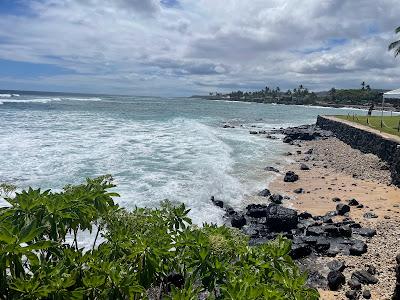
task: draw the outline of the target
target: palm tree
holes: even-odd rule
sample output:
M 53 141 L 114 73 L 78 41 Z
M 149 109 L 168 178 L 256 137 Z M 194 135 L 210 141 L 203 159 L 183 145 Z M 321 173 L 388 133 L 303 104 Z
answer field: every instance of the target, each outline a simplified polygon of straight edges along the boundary
M 364 80 L 361 84 L 362 88 L 363 91 L 365 88 L 365 83 Z
M 389 48 L 389 52 L 390 51 L 394 50 L 395 57 L 397 57 L 400 53 L 400 40 L 398 40 L 393 42 L 389 45 L 388 50 Z M 396 34 L 400 33 L 400 26 L 396 28 L 395 31 Z

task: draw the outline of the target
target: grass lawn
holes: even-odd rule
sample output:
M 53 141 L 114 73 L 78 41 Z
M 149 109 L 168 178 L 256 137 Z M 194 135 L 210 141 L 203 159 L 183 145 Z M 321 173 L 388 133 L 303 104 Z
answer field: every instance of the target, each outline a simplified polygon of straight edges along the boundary
M 381 116 L 361 116 L 357 115 L 353 117 L 352 115 L 348 116 L 349 115 L 338 115 L 334 117 L 336 117 L 345 120 L 354 122 L 359 124 L 368 126 L 377 130 L 387 133 L 395 135 L 400 136 L 399 125 L 400 119 L 400 115 L 392 116 L 383 116 L 383 127 L 381 127 Z

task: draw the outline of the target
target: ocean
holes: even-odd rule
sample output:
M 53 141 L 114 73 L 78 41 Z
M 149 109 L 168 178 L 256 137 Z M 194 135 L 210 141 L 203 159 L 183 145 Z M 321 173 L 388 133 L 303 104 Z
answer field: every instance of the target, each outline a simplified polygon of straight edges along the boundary
M 190 215 L 195 223 L 211 222 L 221 224 L 223 212 L 210 203 L 210 197 L 214 196 L 237 208 L 244 206 L 246 197 L 256 194 L 259 190 L 265 188 L 274 175 L 263 170 L 267 166 L 278 166 L 285 163 L 284 153 L 289 147 L 278 140 L 267 139 L 262 135 L 250 135 L 249 130 L 261 130 L 314 123 L 318 114 L 356 113 L 365 114 L 359 110 L 265 104 L 223 101 L 214 101 L 190 98 L 169 98 L 118 96 L 102 96 L 37 93 L 20 94 L 0 94 L 0 182 L 12 183 L 21 188 L 29 187 L 58 190 L 68 183 L 77 184 L 83 182 L 86 177 L 93 177 L 105 174 L 113 174 L 117 186 L 116 191 L 122 196 L 116 201 L 122 206 L 132 210 L 135 206 L 157 207 L 164 198 L 176 202 L 184 202 L 191 210 Z M 236 128 L 222 128 L 225 123 L 233 124 Z

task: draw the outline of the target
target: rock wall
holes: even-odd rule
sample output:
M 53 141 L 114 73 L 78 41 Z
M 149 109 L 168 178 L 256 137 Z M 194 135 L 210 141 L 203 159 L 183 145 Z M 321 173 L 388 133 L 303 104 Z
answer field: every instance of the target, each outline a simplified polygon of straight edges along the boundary
M 390 139 L 378 134 L 360 129 L 339 121 L 334 120 L 323 116 L 318 116 L 317 121 L 317 126 L 325 130 L 332 131 L 337 138 L 354 148 L 358 149 L 364 153 L 372 153 L 388 163 L 391 171 L 392 183 L 400 187 L 400 143 L 394 140 Z

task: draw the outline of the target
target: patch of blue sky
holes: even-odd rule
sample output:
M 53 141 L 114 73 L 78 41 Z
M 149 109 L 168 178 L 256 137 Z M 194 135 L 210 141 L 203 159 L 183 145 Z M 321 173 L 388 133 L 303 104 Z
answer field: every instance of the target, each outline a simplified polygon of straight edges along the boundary
M 34 78 L 40 76 L 49 76 L 71 74 L 75 74 L 76 72 L 72 70 L 61 67 L 54 65 L 37 63 L 23 62 L 8 60 L 0 59 L 0 76 L 16 77 L 21 78 Z
M 160 0 L 160 2 L 163 6 L 170 7 L 176 7 L 180 5 L 179 1 L 177 0 Z
M 32 11 L 29 8 L 29 1 L 33 1 L 31 0 L 0 0 L 0 15 L 19 15 L 17 16 L 25 15 L 32 15 Z

